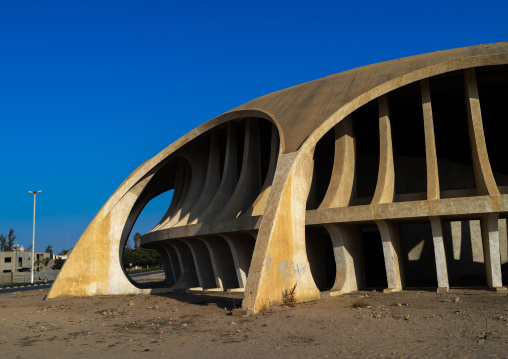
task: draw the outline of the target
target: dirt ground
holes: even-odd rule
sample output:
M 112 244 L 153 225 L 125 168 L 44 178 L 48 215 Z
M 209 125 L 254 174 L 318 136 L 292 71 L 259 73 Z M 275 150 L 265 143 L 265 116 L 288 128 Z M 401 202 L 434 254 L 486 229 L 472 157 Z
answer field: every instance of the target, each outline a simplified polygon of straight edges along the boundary
M 123 358 L 153 358 L 157 357 L 182 358 L 255 358 L 259 357 L 302 358 L 318 357 L 389 358 L 508 358 L 508 295 L 482 290 L 452 290 L 447 294 L 416 290 L 387 294 L 370 291 L 363 291 L 315 302 L 298 304 L 294 307 L 278 307 L 257 315 L 239 318 L 231 315 L 231 309 L 240 305 L 241 295 L 173 294 L 129 296 L 108 296 L 81 298 L 61 298 L 43 301 L 48 289 L 0 294 L 0 357 L 5 358 Z

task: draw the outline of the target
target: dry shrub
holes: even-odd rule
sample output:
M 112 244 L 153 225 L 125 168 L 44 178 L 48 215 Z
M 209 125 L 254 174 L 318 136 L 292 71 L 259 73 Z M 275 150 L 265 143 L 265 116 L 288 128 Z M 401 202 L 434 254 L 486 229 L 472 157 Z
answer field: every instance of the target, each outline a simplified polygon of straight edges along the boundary
M 364 308 L 370 305 L 367 305 L 369 304 L 363 301 L 356 301 L 358 302 L 354 302 L 352 305 L 353 308 Z
M 296 291 L 297 283 L 295 283 L 295 285 L 291 288 L 285 289 L 282 293 L 282 304 L 290 307 L 294 307 L 298 301 L 296 295 Z

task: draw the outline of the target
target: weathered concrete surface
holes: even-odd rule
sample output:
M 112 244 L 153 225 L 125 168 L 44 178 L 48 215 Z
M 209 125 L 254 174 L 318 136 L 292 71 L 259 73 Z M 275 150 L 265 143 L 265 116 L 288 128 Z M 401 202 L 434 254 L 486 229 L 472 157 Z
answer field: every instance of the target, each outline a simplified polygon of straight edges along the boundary
M 497 93 L 508 86 L 508 42 L 437 52 L 366 66 L 276 92 L 251 101 L 198 127 L 140 166 L 114 193 L 86 229 L 48 296 L 144 293 L 125 277 L 120 264 L 121 251 L 140 212 L 151 199 L 168 190 L 174 189 L 173 199 L 160 223 L 142 238 L 142 245 L 158 249 L 163 256 L 169 289 L 201 288 L 211 291 L 245 291 L 244 310 L 254 313 L 268 306 L 282 303 L 283 291 L 296 286 L 297 300 L 304 301 L 320 298 L 320 292 L 345 293 L 376 282 L 376 273 L 386 281 L 371 285 L 398 292 L 406 285 L 417 285 L 413 274 L 404 270 L 406 263 L 421 261 L 425 246 L 430 243 L 434 257 L 421 263 L 433 276 L 421 276 L 442 293 L 460 280 L 480 283 L 479 274 L 491 289 L 503 290 L 503 266 L 508 260 L 505 218 L 508 213 L 508 167 L 499 162 L 499 139 L 493 131 L 493 124 L 505 131 L 505 125 L 496 123 L 508 110 L 495 105 Z M 408 248 L 410 241 L 399 233 L 400 224 L 427 223 L 430 229 L 416 248 Z M 463 146 L 458 153 L 446 148 L 445 138 L 452 140 L 461 136 Z M 420 131 L 422 147 L 406 137 L 404 130 L 414 128 Z M 320 273 L 312 273 L 312 268 L 308 245 L 320 258 Z M 458 104 L 457 95 L 464 101 L 450 112 L 461 118 L 442 119 L 448 104 Z M 373 270 L 365 260 L 366 256 L 381 259 L 385 266 Z M 306 226 L 322 232 L 315 238 L 306 238 Z M 488 146 L 497 146 L 496 158 L 491 164 Z M 483 103 L 483 93 L 495 99 Z M 463 132 L 453 127 L 461 124 L 467 127 Z M 412 113 L 400 122 L 400 113 Z M 400 185 L 400 178 L 412 182 Z M 328 149 L 318 154 L 317 148 Z

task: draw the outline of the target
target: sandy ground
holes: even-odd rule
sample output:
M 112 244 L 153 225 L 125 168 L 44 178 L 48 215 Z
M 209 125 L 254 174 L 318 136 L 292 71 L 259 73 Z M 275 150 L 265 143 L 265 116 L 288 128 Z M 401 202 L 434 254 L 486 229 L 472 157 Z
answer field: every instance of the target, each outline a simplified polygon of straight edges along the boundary
M 241 295 L 174 294 L 130 296 L 108 296 L 81 298 L 61 298 L 43 301 L 48 289 L 0 294 L 0 358 L 150 358 L 154 357 L 185 358 L 254 358 L 258 357 L 299 358 L 321 357 L 400 358 L 508 358 L 508 295 L 481 290 L 453 290 L 446 295 L 428 291 L 409 291 L 387 294 L 365 291 L 315 302 L 299 304 L 295 307 L 278 307 L 254 316 L 239 318 L 231 315 L 231 309 L 241 304 Z

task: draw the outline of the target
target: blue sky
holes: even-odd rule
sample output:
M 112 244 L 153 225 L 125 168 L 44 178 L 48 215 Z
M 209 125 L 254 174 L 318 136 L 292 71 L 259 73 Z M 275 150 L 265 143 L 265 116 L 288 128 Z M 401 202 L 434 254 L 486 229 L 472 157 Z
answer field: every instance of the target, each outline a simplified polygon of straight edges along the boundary
M 50 243 L 56 251 L 73 246 L 90 221 L 108 198 L 127 176 L 143 162 L 198 125 L 252 99 L 277 90 L 363 65 L 432 51 L 508 40 L 508 1 L 467 2 L 463 1 L 388 2 L 290 1 L 221 2 L 123 1 L 5 1 L 0 1 L 0 233 L 6 234 L 12 227 L 17 235 L 17 243 L 27 246 L 31 243 L 33 199 L 28 190 L 43 190 L 37 199 L 36 250 L 42 251 Z M 134 230 L 146 232 L 159 220 L 171 197 L 167 195 L 150 203 Z

